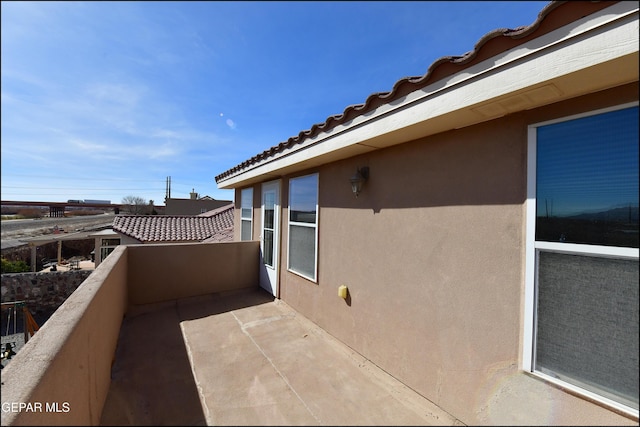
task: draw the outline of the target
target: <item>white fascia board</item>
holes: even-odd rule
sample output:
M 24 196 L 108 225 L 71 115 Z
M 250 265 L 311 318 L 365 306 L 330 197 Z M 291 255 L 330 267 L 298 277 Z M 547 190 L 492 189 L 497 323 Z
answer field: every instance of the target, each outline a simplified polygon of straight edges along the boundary
M 494 57 L 488 59 L 393 102 L 381 106 L 373 111 L 357 117 L 328 131 L 307 139 L 302 143 L 284 151 L 221 180 L 218 184 L 218 188 L 235 188 L 247 181 L 254 181 L 262 176 L 277 176 L 279 171 L 303 162 L 363 143 L 363 151 L 367 151 L 366 142 L 375 138 L 460 110 L 582 70 L 601 64 L 639 51 L 638 2 L 619 2 L 607 8 L 530 41 Z M 460 127 L 470 124 L 460 123 Z

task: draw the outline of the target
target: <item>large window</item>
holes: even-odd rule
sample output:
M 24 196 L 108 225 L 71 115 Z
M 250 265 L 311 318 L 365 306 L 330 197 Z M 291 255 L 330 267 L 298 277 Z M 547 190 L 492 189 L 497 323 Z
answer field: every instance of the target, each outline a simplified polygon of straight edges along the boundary
M 318 174 L 313 174 L 289 180 L 289 234 L 288 257 L 288 269 L 309 279 L 315 281 L 317 273 L 317 225 L 318 217 L 317 213 L 318 195 Z
M 241 191 L 241 240 L 244 241 L 248 240 L 252 240 L 252 228 L 253 206 L 253 188 L 246 188 Z
M 529 129 L 529 143 L 527 283 L 527 335 L 524 366 L 539 376 L 638 416 L 639 397 L 639 315 L 638 279 L 639 215 L 639 162 L 638 103 L 621 107 L 534 125 Z

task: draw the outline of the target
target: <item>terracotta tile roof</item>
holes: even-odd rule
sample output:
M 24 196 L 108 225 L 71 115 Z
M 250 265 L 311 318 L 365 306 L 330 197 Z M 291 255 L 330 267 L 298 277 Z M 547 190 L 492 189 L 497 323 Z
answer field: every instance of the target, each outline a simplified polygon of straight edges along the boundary
M 472 50 L 460 56 L 447 56 L 439 58 L 430 65 L 424 75 L 420 76 L 402 78 L 395 83 L 391 91 L 374 93 L 368 97 L 364 103 L 346 107 L 342 114 L 330 116 L 322 123 L 312 125 L 310 129 L 306 130 L 271 148 L 216 176 L 216 182 L 259 162 L 303 142 L 308 138 L 313 137 L 375 109 L 423 88 L 429 84 L 456 73 L 486 59 L 506 51 L 592 13 L 616 3 L 616 1 L 594 1 L 590 2 L 552 1 L 545 6 L 531 25 L 510 29 L 501 28 L 491 31 L 480 38 Z
M 225 242 L 229 242 L 233 241 L 234 236 L 234 232 L 233 228 L 229 228 L 218 232 L 203 241 L 203 243 L 212 243 Z
M 233 213 L 234 203 L 230 203 L 230 204 L 225 205 L 211 210 L 197 215 L 199 217 L 209 217 L 216 216 L 229 210 L 232 214 Z M 233 216 L 231 220 L 233 224 Z
M 175 242 L 196 241 L 201 242 L 211 238 L 218 239 L 213 241 L 225 241 L 226 236 L 230 234 L 232 239 L 233 231 L 234 205 L 232 204 L 217 209 L 210 215 L 197 216 L 147 215 L 116 215 L 113 224 L 113 230 L 134 238 L 142 242 Z

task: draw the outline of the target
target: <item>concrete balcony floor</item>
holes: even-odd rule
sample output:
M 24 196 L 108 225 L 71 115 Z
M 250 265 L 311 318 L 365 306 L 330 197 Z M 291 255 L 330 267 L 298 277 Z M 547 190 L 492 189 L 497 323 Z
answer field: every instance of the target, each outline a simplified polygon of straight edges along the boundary
M 102 414 L 101 425 L 443 425 L 463 425 L 459 421 L 404 385 L 334 338 L 283 302 L 257 288 L 141 306 L 129 311 L 122 325 L 112 373 L 112 382 Z

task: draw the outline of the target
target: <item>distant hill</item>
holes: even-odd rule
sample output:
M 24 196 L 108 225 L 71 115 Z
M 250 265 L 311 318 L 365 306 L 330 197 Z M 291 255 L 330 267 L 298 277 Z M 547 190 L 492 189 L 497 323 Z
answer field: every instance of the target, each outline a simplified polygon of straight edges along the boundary
M 605 211 L 589 213 L 584 213 L 567 217 L 567 218 L 581 220 L 618 222 L 625 223 L 639 223 L 640 213 L 639 207 L 628 206 L 628 207 L 613 208 Z

